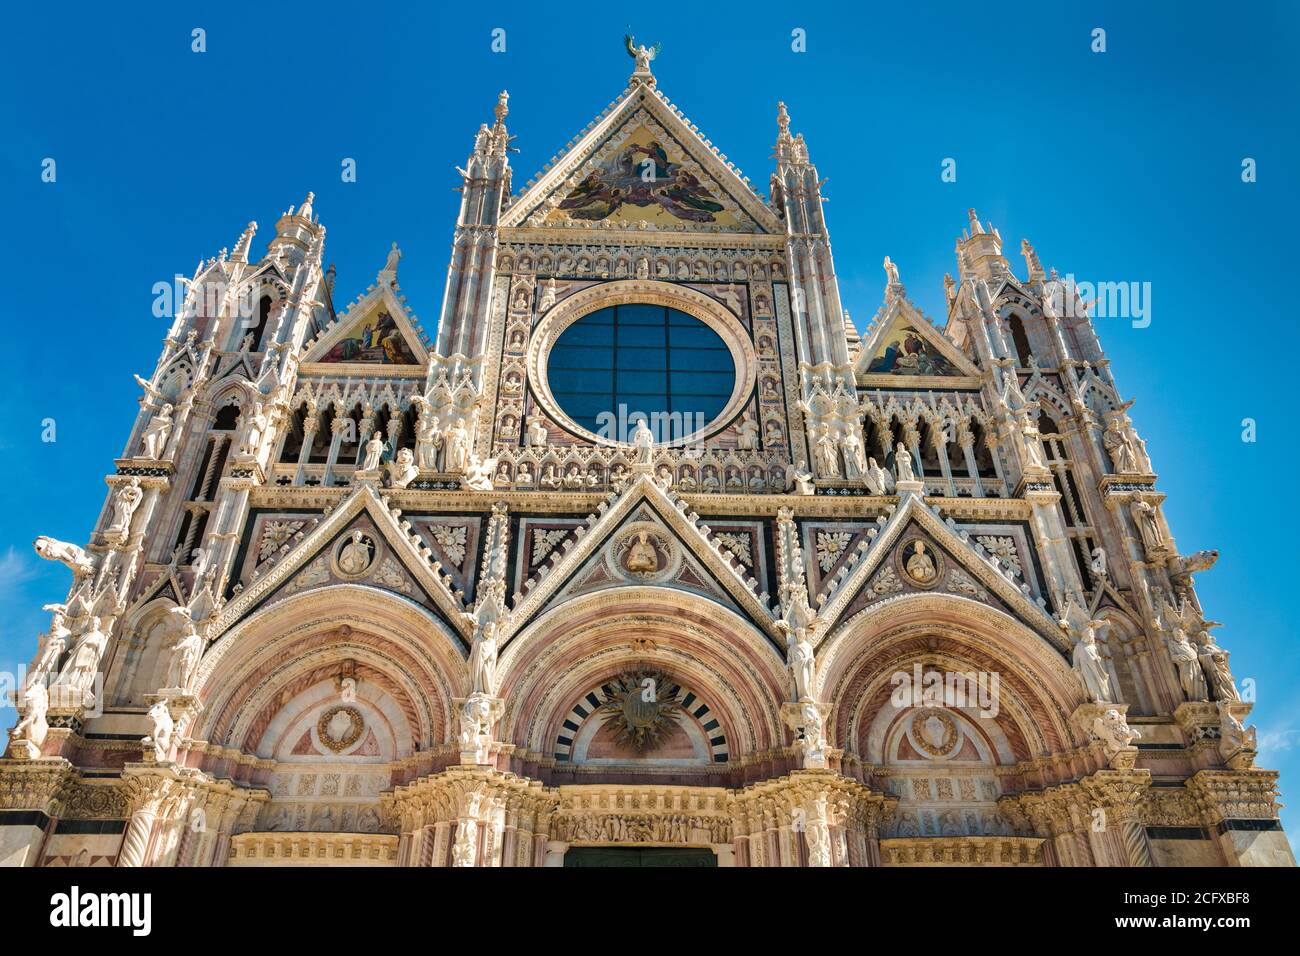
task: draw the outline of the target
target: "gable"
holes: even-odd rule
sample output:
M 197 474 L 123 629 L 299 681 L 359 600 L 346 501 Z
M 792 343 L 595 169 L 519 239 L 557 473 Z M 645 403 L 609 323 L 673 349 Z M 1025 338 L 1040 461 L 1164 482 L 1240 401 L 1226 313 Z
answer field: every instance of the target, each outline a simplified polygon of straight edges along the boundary
M 675 231 L 782 234 L 784 224 L 739 174 L 655 88 L 634 84 L 568 151 L 552 160 L 544 173 L 513 202 L 502 217 L 501 227 L 666 229 Z
M 642 111 L 615 133 L 583 167 L 574 186 L 571 179 L 556 193 L 559 198 L 542 221 L 544 225 L 561 225 L 580 220 L 640 227 L 644 224 L 660 228 L 674 228 L 681 224 L 716 227 L 730 231 L 757 232 L 757 226 L 687 152 L 683 145 Z
M 389 368 L 420 369 L 428 360 L 427 350 L 414 324 L 388 284 L 377 287 L 347 310 L 338 320 L 309 345 L 303 359 L 304 364 L 319 364 L 329 366 L 385 366 Z
M 565 526 L 539 523 L 541 529 L 558 532 L 555 545 L 542 544 L 540 564 L 530 559 L 537 572 L 525 578 L 516 599 L 503 642 L 560 602 L 591 590 L 616 586 L 650 586 L 676 588 L 706 596 L 750 620 L 776 643 L 772 613 L 755 589 L 759 584 L 742 561 L 709 536 L 711 531 L 681 500 L 643 474 L 621 492 L 612 495 L 569 535 Z
M 851 559 L 838 586 L 833 584 L 825 600 L 819 602 L 818 618 L 824 622 L 828 634 L 870 605 L 917 591 L 935 591 L 975 600 L 1000 610 L 1030 626 L 1051 643 L 1063 648 L 1058 627 L 1043 605 L 1041 597 L 1035 602 L 1027 585 L 1015 583 L 1013 574 L 1002 560 L 974 547 L 969 532 L 959 529 L 951 518 L 943 520 L 920 498 L 909 491 L 876 533 L 868 532 L 869 544 Z
M 894 299 L 877 322 L 863 346 L 855 365 L 855 371 L 864 384 L 925 387 L 929 385 L 954 386 L 964 379 L 978 379 L 979 371 L 916 310 L 903 300 Z

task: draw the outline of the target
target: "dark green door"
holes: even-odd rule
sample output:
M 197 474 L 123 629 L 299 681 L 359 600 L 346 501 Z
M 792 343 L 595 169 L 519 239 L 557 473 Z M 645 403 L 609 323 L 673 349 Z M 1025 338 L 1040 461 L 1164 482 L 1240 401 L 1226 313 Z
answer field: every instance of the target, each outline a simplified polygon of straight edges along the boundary
M 564 867 L 717 867 L 716 853 L 707 848 L 652 847 L 572 847 L 564 854 Z

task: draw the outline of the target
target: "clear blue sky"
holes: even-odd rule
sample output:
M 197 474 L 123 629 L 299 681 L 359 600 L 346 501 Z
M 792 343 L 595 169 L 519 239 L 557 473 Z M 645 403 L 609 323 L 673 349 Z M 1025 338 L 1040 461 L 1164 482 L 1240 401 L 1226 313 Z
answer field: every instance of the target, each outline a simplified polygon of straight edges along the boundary
M 249 218 L 261 222 L 260 246 L 283 210 L 314 189 L 343 302 L 372 282 L 391 240 L 401 244 L 403 290 L 433 335 L 458 199 L 456 173 L 501 89 L 509 89 L 518 187 L 620 92 L 632 68 L 620 40 L 629 17 L 640 41 L 664 43 L 654 68 L 662 89 L 764 192 L 770 171 L 777 99 L 784 99 L 827 184 L 827 213 L 845 305 L 863 327 L 883 296 L 882 256 L 892 256 L 914 301 L 941 320 L 943 272 L 954 271 L 953 246 L 971 205 L 1000 228 L 1017 273 L 1019 238 L 1029 236 L 1046 265 L 1088 280 L 1151 282 L 1153 322 L 1143 330 L 1109 319 L 1099 331 L 1156 465 L 1180 549 L 1220 548 L 1219 565 L 1199 577 L 1199 592 L 1240 677 L 1256 678 L 1263 765 L 1283 769 L 1283 793 L 1300 809 L 1300 665 L 1294 645 L 1296 522 L 1287 491 L 1297 464 L 1294 424 L 1285 423 L 1295 319 L 1291 312 L 1297 201 L 1298 6 L 1291 4 L 888 4 L 866 11 L 818 3 L 688 6 L 690 15 L 650 16 L 635 4 L 568 15 L 538 3 L 461 14 L 423 3 L 417 12 L 386 3 L 240 4 L 18 6 L 7 12 L 0 59 L 0 267 L 10 345 L 0 391 L 8 425 L 0 434 L 6 478 L 0 515 L 0 670 L 27 659 L 46 620 L 39 605 L 64 597 L 69 572 L 37 560 L 30 543 L 40 533 L 84 544 L 137 407 L 132 372 L 151 372 L 166 325 L 151 315 L 152 287 L 233 243 Z M 1258 183 L 1241 183 L 1242 158 L 1258 160 Z M 1107 29 L 1107 53 L 1090 52 L 1092 28 Z M 357 160 L 358 182 L 340 182 L 342 158 Z M 57 442 L 41 443 L 41 419 L 57 420 Z M 207 53 L 191 53 L 192 28 L 206 29 Z M 40 182 L 43 158 L 57 160 L 57 183 Z M 940 182 L 943 158 L 957 160 L 957 182 Z M 1242 443 L 1244 417 L 1257 419 L 1258 442 Z M 806 30 L 807 53 L 791 52 L 792 29 Z M 491 30 L 506 30 L 506 53 L 491 52 Z

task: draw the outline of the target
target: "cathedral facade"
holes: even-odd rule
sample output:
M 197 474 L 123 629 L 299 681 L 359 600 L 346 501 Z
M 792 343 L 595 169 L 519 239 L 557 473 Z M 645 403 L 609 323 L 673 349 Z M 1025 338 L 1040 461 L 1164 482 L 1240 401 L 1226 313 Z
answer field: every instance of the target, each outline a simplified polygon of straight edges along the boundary
M 193 275 L 151 375 L 96 526 L 83 546 L 40 537 L 36 551 L 69 567 L 72 582 L 26 672 L 0 773 L 0 863 L 21 866 L 918 866 L 1292 865 L 1279 822 L 1275 772 L 1255 767 L 1255 729 L 1192 582 L 1218 555 L 1176 548 L 1155 471 L 1082 301 L 1023 241 L 1024 278 L 1013 272 L 997 229 L 968 213 L 941 327 L 914 307 L 890 259 L 884 303 L 860 334 L 842 308 L 811 150 L 780 106 L 771 186 L 762 196 L 657 87 L 650 50 L 627 40 L 636 67 L 626 90 L 521 190 L 512 188 L 505 93 L 468 156 L 436 341 L 404 305 L 395 243 L 373 283 L 342 305 L 312 195 L 280 217 L 264 255 L 254 252 L 255 224 Z

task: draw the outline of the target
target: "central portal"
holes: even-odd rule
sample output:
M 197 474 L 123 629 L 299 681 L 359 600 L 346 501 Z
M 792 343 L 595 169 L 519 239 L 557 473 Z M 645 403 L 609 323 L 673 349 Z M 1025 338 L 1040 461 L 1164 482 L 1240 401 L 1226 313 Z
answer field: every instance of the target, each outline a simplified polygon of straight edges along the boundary
M 563 863 L 564 867 L 717 867 L 717 857 L 713 850 L 706 848 L 682 847 L 572 847 L 564 854 Z

